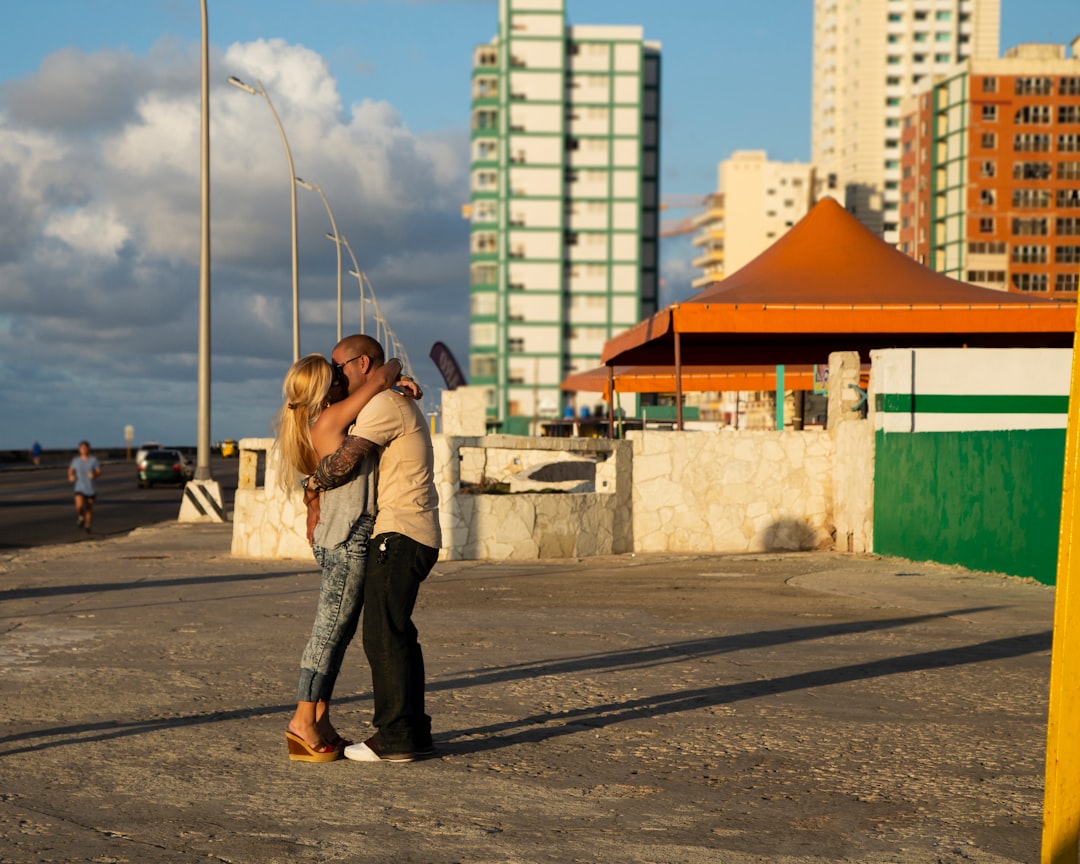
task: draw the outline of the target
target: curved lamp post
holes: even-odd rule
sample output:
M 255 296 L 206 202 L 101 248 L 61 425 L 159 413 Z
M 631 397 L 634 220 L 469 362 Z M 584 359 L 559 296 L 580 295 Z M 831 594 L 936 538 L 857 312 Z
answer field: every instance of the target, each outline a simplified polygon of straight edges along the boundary
M 353 268 L 348 274 L 357 278 L 360 292 L 361 319 L 360 326 L 362 335 L 366 333 L 365 325 L 366 321 L 366 312 L 364 287 L 362 274 L 360 272 L 356 258 L 345 236 L 341 235 L 337 238 L 334 238 L 329 235 L 325 235 L 340 245 L 344 245 L 349 254 L 353 264 Z
M 297 221 L 296 179 L 291 150 L 283 126 L 270 98 L 261 82 L 257 79 L 257 89 L 246 84 L 235 76 L 230 76 L 227 80 L 232 85 L 252 95 L 262 94 L 269 106 L 283 142 L 287 159 L 290 178 L 289 182 L 291 206 L 292 285 L 293 327 L 293 361 L 300 359 L 299 316 L 298 238 Z
M 340 341 L 342 337 L 342 273 L 341 244 L 337 242 L 338 232 L 335 217 L 321 186 L 316 182 L 309 183 L 297 177 L 294 182 L 310 191 L 316 191 L 322 200 L 330 220 L 332 233 L 327 236 L 334 240 L 337 248 L 337 340 Z

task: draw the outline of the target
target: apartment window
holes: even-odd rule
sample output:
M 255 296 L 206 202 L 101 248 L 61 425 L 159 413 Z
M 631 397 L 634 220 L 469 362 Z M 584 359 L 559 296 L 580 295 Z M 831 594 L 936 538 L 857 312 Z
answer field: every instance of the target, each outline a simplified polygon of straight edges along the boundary
M 1019 77 L 1015 79 L 1015 95 L 1049 95 L 1052 91 L 1052 79 L 1045 77 Z
M 1058 217 L 1056 220 L 1055 231 L 1058 236 L 1080 236 L 1080 217 Z
M 491 109 L 485 109 L 474 112 L 473 119 L 473 130 L 496 130 L 498 119 L 498 111 Z
M 1050 192 L 1046 189 L 1019 188 L 1013 190 L 1012 199 L 1012 206 L 1024 208 L 1048 208 L 1050 205 Z
M 1051 123 L 1051 111 L 1049 105 L 1027 105 L 1019 109 L 1014 116 L 1014 122 L 1019 125 L 1047 125 Z
M 935 35 L 935 41 L 939 43 L 950 42 L 952 41 L 952 34 L 949 32 L 937 32 Z
M 888 34 L 887 39 L 887 43 L 892 44 L 898 43 L 900 40 L 900 36 L 896 34 Z
M 1060 105 L 1058 108 L 1058 123 L 1063 124 L 1071 124 L 1080 123 L 1080 105 Z
M 917 53 L 913 55 L 913 62 L 917 64 L 926 63 L 927 55 L 923 53 Z
M 1062 264 L 1069 264 L 1080 263 L 1080 246 L 1074 245 L 1060 245 L 1055 247 L 1055 263 Z
M 509 353 L 524 353 L 525 349 L 525 340 L 522 338 L 510 338 L 508 341 L 508 347 Z
M 952 55 L 948 53 L 935 53 L 934 58 L 935 62 L 940 64 L 952 62 Z
M 1080 77 L 1062 77 L 1059 81 L 1059 95 L 1080 95 Z
M 935 14 L 935 19 L 940 22 L 951 21 L 952 17 L 951 11 L 937 11 Z
M 888 13 L 888 21 L 893 23 L 902 22 L 903 18 L 902 14 L 898 13 Z
M 896 97 L 890 97 L 886 99 L 886 106 L 891 107 L 898 107 L 901 102 L 900 98 Z
M 1050 135 L 1046 134 L 1026 133 L 1018 133 L 1014 135 L 1014 151 L 1019 152 L 1050 152 Z
M 483 232 L 475 232 L 472 237 L 473 241 L 472 248 L 474 253 L 481 254 L 497 252 L 496 233 L 485 231 Z
M 1003 283 L 1007 280 L 1005 271 L 970 270 L 967 273 L 967 281 L 975 283 Z
M 1051 176 L 1052 168 L 1051 163 L 1047 162 L 1016 162 L 1013 166 L 1013 179 L 1032 180 L 1047 179 Z
M 498 65 L 497 51 L 493 50 L 486 50 L 480 52 L 478 56 L 478 61 L 477 65 L 483 67 L 492 67 Z
M 992 242 L 978 241 L 968 243 L 968 252 L 973 255 L 986 254 L 992 254 L 998 255 L 1006 253 L 1006 246 L 1005 242 Z
M 914 20 L 919 21 L 923 21 L 927 20 L 928 14 L 926 11 L 916 11 L 914 14 Z
M 983 149 L 996 149 L 996 133 L 990 133 L 982 133 L 980 143 Z
M 1058 134 L 1057 147 L 1058 152 L 1080 152 L 1080 134 Z
M 1078 282 L 1080 282 L 1080 274 L 1075 273 L 1058 273 L 1055 277 L 1055 291 L 1060 292 L 1076 292 L 1078 289 Z
M 993 161 L 982 161 L 980 164 L 980 177 L 987 178 L 992 178 L 996 176 L 996 163 Z
M 1048 228 L 1049 220 L 1046 218 L 1014 218 L 1012 221 L 1012 235 L 1017 236 L 1044 236 L 1048 235 Z
M 898 56 L 893 55 L 889 55 L 887 58 L 887 64 L 892 65 L 897 65 L 902 62 L 902 58 Z
M 915 42 L 927 42 L 929 34 L 926 32 L 917 32 L 913 34 Z
M 990 207 L 994 207 L 996 196 L 995 190 L 989 189 L 982 189 L 979 193 L 979 202 L 981 206 Z
M 1045 245 L 1014 245 L 1012 248 L 1011 260 L 1015 263 L 1021 263 L 1036 264 L 1047 263 L 1048 257 L 1048 247 Z
M 895 76 L 888 76 L 886 82 L 887 86 L 900 86 L 902 82 L 902 78 Z
M 991 217 L 984 217 L 979 219 L 979 233 L 994 233 L 994 219 Z
M 1074 161 L 1067 161 L 1057 163 L 1057 179 L 1062 180 L 1080 180 L 1080 162 Z
M 471 265 L 470 272 L 470 280 L 472 286 L 496 284 L 497 279 L 497 269 L 495 264 L 483 263 L 479 263 Z
M 997 105 L 983 105 L 981 108 L 981 116 L 983 121 L 990 122 L 996 122 L 998 118 Z
M 986 76 L 982 78 L 982 91 L 985 93 L 997 93 L 997 78 L 995 77 Z
M 1023 292 L 1047 292 L 1047 274 L 1043 273 L 1016 273 L 1011 276 L 1013 287 L 1017 290 Z
M 1064 208 L 1076 208 L 1080 207 L 1080 189 L 1061 189 L 1057 190 L 1056 199 L 1056 205 L 1059 209 Z

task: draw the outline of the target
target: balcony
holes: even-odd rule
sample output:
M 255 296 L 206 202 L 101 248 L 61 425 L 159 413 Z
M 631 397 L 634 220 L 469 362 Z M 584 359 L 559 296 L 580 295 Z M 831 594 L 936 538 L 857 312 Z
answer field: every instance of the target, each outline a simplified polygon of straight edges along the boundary
M 723 266 L 725 257 L 723 247 L 706 250 L 704 254 L 692 260 L 692 266 L 701 269 L 705 269 L 709 267 Z

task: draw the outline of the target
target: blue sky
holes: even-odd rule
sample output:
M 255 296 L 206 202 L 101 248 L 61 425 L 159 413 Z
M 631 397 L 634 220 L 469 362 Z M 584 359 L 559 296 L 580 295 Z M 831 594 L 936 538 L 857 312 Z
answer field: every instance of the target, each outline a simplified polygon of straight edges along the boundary
M 194 443 L 198 240 L 197 146 L 199 10 L 198 0 L 41 0 L 7 5 L 0 54 L 0 190 L 7 206 L 0 216 L 0 365 L 7 409 L 0 413 L 0 449 L 24 449 L 36 438 L 47 448 L 73 447 L 82 436 L 101 446 L 121 446 L 123 426 L 134 425 L 136 438 Z M 446 340 L 464 367 L 467 362 L 467 227 L 458 214 L 467 193 L 467 132 L 471 51 L 496 33 L 496 0 L 210 0 L 212 152 L 213 438 L 267 435 L 291 352 L 287 176 L 281 144 L 266 105 L 224 84 L 228 75 L 264 81 L 289 136 L 298 175 L 320 182 L 418 376 L 436 399 L 442 381 L 426 356 L 434 339 Z M 715 188 L 717 163 L 737 149 L 763 149 L 776 159 L 808 161 L 812 0 L 566 0 L 571 24 L 636 24 L 662 45 L 662 193 L 702 196 Z M 321 236 L 329 227 L 320 200 L 300 189 L 301 352 L 328 352 L 335 340 L 335 248 Z M 1002 49 L 1026 41 L 1066 42 L 1080 32 L 1078 0 L 1002 0 Z M 692 248 L 684 238 L 664 242 L 665 303 L 688 296 Z M 360 302 L 347 292 L 346 332 L 356 329 Z

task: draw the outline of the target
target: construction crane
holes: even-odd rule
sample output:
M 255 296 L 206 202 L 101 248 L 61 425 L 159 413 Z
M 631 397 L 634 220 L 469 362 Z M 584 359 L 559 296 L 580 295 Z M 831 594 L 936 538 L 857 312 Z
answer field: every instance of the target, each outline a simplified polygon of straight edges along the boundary
M 659 209 L 662 211 L 678 209 L 688 209 L 700 211 L 686 218 L 661 220 L 659 227 L 659 234 L 660 238 L 685 235 L 694 232 L 698 227 L 695 223 L 695 219 L 700 212 L 714 204 L 719 197 L 715 194 L 706 195 L 675 195 L 662 197 Z

